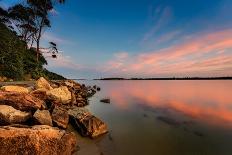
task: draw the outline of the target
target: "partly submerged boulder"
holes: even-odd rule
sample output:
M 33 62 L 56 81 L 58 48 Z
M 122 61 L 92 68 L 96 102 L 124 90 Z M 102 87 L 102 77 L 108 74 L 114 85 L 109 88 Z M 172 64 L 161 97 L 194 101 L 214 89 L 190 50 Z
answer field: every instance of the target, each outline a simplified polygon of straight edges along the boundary
M 52 119 L 49 111 L 47 110 L 38 110 L 34 113 L 33 117 L 37 123 L 41 124 L 42 125 L 46 125 L 53 126 L 52 123 Z
M 15 108 L 16 109 L 23 111 L 28 111 L 40 109 L 44 107 L 44 102 L 41 100 L 27 93 L 9 92 L 0 91 L 0 105 L 9 105 Z
M 103 122 L 98 118 L 92 115 L 87 109 L 83 108 L 76 108 L 78 107 L 71 109 L 68 112 L 71 118 L 71 122 L 73 125 L 82 136 L 90 136 L 88 137 L 94 138 L 108 132 L 106 124 Z
M 19 154 L 32 155 L 69 155 L 73 154 L 76 150 L 76 145 L 77 141 L 75 135 L 71 133 L 65 132 L 64 130 L 60 130 L 56 128 L 54 128 L 49 126 L 41 125 L 39 126 L 34 126 L 31 128 L 19 128 L 6 126 L 2 127 L 0 127 L 0 154 L 3 155 L 15 155 Z
M 47 91 L 47 96 L 52 100 L 60 101 L 61 102 L 64 104 L 70 103 L 71 101 L 71 93 L 66 86 L 60 86 L 62 87 L 55 88 L 49 91 Z
M 108 98 L 104 98 L 99 101 L 105 103 L 110 103 L 110 99 Z
M 31 113 L 29 112 L 23 112 L 12 107 L 7 105 L 0 105 L 0 125 L 3 125 L 14 124 L 26 122 L 31 116 Z
M 9 86 L 3 86 L 2 85 L 1 90 L 5 91 L 14 92 L 25 93 L 29 93 L 29 89 L 26 88 L 21 86 L 7 85 Z
M 36 89 L 43 88 L 47 90 L 49 90 L 53 89 L 50 85 L 49 83 L 45 78 L 41 77 L 36 81 L 35 85 Z
M 52 115 L 52 119 L 55 125 L 57 125 L 57 126 L 65 129 L 65 127 L 66 129 L 69 122 L 69 115 L 67 111 L 67 110 L 64 109 L 60 107 L 56 106 L 53 110 Z

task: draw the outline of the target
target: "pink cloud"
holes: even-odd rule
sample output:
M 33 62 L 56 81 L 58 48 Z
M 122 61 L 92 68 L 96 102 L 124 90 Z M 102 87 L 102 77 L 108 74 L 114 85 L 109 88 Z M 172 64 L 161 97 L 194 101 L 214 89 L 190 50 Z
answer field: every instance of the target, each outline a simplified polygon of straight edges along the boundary
M 128 56 L 124 59 L 119 59 L 115 57 L 113 60 L 110 60 L 107 66 L 107 71 L 111 71 L 115 73 L 126 75 L 135 75 L 139 73 L 141 74 L 139 75 L 152 76 L 158 75 L 163 76 L 189 76 L 187 75 L 196 76 L 207 76 L 212 75 L 217 76 L 231 74 L 232 72 L 232 52 L 227 52 L 232 49 L 232 29 L 225 30 L 214 32 L 206 34 L 198 34 L 193 37 L 185 37 L 190 39 L 187 39 L 183 42 L 169 47 L 154 51 L 149 52 L 145 52 L 137 55 L 128 57 Z
M 118 52 L 120 53 L 115 53 L 114 56 L 118 59 L 124 59 L 128 57 L 128 53 L 126 52 Z

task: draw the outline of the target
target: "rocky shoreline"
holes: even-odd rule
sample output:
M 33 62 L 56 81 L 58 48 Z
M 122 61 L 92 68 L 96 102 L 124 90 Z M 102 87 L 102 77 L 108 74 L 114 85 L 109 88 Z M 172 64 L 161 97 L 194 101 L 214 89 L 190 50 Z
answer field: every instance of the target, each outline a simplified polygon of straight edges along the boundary
M 88 98 L 94 95 L 100 88 L 96 86 L 91 87 L 83 85 L 71 80 L 55 81 L 48 81 L 42 77 L 33 83 L 17 85 L 6 85 L 1 87 L 0 94 L 0 154 L 44 154 L 48 155 L 50 154 L 65 155 L 78 154 L 77 150 L 78 146 L 78 140 L 74 133 L 68 131 L 68 126 L 71 125 L 80 135 L 95 138 L 108 132 L 106 124 L 98 118 L 90 113 L 84 106 L 88 105 Z

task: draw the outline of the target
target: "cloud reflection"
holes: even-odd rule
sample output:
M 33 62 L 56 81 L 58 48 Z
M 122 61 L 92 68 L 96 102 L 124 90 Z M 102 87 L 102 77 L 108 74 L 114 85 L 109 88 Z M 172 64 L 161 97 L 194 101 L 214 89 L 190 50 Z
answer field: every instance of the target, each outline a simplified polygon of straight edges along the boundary
M 138 103 L 147 106 L 155 108 L 170 108 L 198 119 L 209 123 L 216 124 L 225 124 L 225 122 L 232 123 L 232 97 L 230 91 L 232 87 L 232 81 L 143 81 L 139 82 L 135 81 L 117 81 L 109 88 L 108 92 L 116 106 L 125 109 L 130 107 L 130 104 Z

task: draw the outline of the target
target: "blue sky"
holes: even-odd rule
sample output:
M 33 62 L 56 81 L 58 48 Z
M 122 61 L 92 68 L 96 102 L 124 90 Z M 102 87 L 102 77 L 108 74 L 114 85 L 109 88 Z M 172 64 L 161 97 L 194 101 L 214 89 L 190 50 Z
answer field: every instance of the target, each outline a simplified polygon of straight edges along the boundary
M 54 10 L 50 16 L 53 26 L 45 31 L 43 37 L 42 46 L 47 46 L 47 41 L 56 41 L 61 52 L 57 60 L 48 58 L 49 64 L 46 68 L 71 78 L 93 78 L 119 76 L 122 77 L 149 77 L 190 76 L 219 76 L 232 75 L 232 41 L 232 17 L 230 12 L 232 8 L 232 0 L 122 0 L 66 0 L 65 5 L 56 5 Z M 22 1 L 16 0 L 1 0 L 0 5 L 6 7 Z

